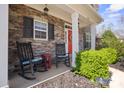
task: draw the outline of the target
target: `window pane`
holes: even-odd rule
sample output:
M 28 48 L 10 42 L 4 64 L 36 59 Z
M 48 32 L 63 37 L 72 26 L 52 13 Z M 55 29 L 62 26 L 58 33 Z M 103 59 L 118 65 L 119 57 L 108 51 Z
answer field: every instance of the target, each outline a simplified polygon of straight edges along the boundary
M 86 49 L 90 49 L 91 47 L 91 33 L 89 32 L 85 32 L 84 36 L 85 35 L 84 39 L 85 37 L 84 41 L 85 39 L 84 44 L 85 44 L 84 47 Z
M 40 22 L 36 21 L 35 22 L 35 29 L 41 30 L 45 30 L 46 32 L 47 28 L 47 24 L 45 23 Z
M 46 32 L 39 31 L 35 30 L 35 38 L 44 39 L 46 39 Z

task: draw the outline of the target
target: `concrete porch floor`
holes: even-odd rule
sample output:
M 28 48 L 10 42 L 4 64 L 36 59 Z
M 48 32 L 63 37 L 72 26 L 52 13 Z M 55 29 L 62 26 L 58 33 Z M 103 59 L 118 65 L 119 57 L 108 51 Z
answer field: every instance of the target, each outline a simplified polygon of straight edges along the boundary
M 14 74 L 10 77 L 9 82 L 9 87 L 12 88 L 25 88 L 33 85 L 40 82 L 52 77 L 59 74 L 69 70 L 72 68 L 66 66 L 62 63 L 60 63 L 58 68 L 57 69 L 53 63 L 52 68 L 45 72 L 37 72 L 35 73 L 36 79 L 34 80 L 27 80 L 23 78 L 16 73 L 12 73 Z

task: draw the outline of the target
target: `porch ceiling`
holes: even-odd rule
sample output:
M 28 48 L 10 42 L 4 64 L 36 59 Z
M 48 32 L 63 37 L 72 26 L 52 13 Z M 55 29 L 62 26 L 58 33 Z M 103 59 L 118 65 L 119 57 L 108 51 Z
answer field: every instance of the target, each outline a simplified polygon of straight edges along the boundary
M 53 16 L 60 18 L 66 21 L 71 23 L 71 18 L 70 13 L 65 11 L 62 9 L 58 7 L 54 4 L 48 4 L 47 7 L 49 8 L 49 12 L 48 13 Z M 43 10 L 45 6 L 44 4 L 26 4 L 26 5 L 38 10 L 43 12 Z
M 101 22 L 101 17 L 97 14 L 95 10 L 94 10 L 90 7 L 88 6 L 90 5 L 84 4 L 86 5 L 80 4 L 49 4 L 47 5 L 49 9 L 49 14 L 62 19 L 66 21 L 71 23 L 72 19 L 71 18 L 71 14 L 75 12 L 78 12 L 80 14 L 79 19 L 79 24 L 80 22 L 79 27 L 81 27 L 79 28 L 84 27 L 88 25 L 93 23 L 97 23 Z M 43 11 L 43 8 L 46 6 L 43 4 L 26 4 L 26 5 L 36 9 L 40 11 Z
M 96 24 L 101 22 L 103 19 L 102 19 L 100 15 L 99 17 L 99 15 L 95 9 L 88 4 L 68 4 L 67 6 L 71 8 L 80 14 L 81 18 L 83 17 L 88 20 L 88 21 L 92 23 L 96 23 Z

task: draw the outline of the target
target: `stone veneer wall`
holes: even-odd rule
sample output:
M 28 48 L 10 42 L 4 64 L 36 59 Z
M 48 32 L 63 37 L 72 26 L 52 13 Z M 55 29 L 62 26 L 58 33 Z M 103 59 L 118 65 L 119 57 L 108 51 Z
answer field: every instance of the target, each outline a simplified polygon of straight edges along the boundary
M 64 23 L 65 21 L 50 15 L 48 16 L 43 17 L 43 13 L 39 11 L 25 5 L 19 5 L 21 4 L 17 5 L 17 4 L 15 5 L 9 5 L 9 64 L 14 64 L 18 62 L 19 62 L 18 59 L 16 48 L 16 42 L 17 40 L 22 41 L 31 41 L 34 49 L 38 49 L 42 50 L 51 54 L 53 58 L 55 55 L 55 42 L 64 42 Z M 55 39 L 51 41 L 40 41 L 42 40 L 38 41 L 32 39 L 34 38 L 23 38 L 23 16 L 28 16 L 34 18 L 34 17 L 38 17 L 47 19 L 50 23 L 53 23 L 55 28 L 53 29 L 55 30 L 54 33 Z

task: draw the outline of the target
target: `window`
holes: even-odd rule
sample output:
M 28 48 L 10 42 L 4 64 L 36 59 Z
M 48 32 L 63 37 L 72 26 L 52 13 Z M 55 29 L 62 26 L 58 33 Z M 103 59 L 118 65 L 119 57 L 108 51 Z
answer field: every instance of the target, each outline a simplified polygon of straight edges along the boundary
M 85 39 L 84 44 L 84 49 L 90 49 L 91 47 L 91 33 L 87 31 L 88 32 L 84 32 L 86 33 L 84 34 L 85 36 L 84 41 Z
M 34 39 L 39 40 L 48 40 L 48 24 L 49 23 L 45 22 L 34 20 Z

